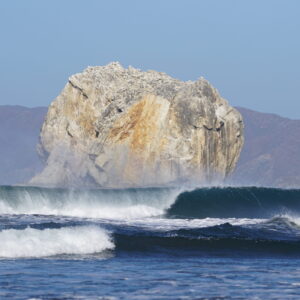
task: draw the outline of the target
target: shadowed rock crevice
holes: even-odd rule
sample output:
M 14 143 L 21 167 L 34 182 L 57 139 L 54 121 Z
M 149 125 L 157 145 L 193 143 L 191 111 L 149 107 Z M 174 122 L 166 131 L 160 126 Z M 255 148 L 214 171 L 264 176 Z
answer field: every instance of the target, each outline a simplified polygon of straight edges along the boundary
M 77 86 L 73 83 L 71 82 L 73 81 L 69 80 L 70 85 L 74 88 L 80 91 L 85 98 L 89 98 L 88 97 L 84 91 L 83 90 L 83 89 Z

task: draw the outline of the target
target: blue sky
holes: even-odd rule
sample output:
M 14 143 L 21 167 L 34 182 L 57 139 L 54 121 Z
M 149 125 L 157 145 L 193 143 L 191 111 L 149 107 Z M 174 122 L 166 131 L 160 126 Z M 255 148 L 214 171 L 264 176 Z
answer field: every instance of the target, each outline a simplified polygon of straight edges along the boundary
M 1 91 L 0 104 L 15 104 L 29 106 L 47 106 L 59 93 L 72 73 L 79 72 L 89 65 L 104 65 L 111 61 L 119 61 L 125 66 L 131 65 L 144 70 L 151 69 L 162 71 L 182 80 L 194 80 L 202 76 L 209 80 L 232 105 L 241 106 L 264 112 L 271 112 L 292 118 L 300 118 L 300 0 L 208 0 L 204 1 L 200 0 L 118 0 L 87 0 L 83 1 L 69 0 L 5 0 L 0 2 L 0 34 L 1 38 L 0 51 L 0 73 Z

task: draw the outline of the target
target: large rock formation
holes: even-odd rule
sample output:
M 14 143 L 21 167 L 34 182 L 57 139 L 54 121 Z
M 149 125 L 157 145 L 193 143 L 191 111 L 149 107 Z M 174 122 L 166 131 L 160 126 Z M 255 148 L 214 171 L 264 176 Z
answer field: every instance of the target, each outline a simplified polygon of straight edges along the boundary
M 162 73 L 154 71 L 143 72 L 131 67 L 124 69 L 118 62 L 101 67 L 89 67 L 81 73 L 71 76 L 63 91 L 50 106 L 40 136 L 39 152 L 47 161 L 45 169 L 38 175 L 32 179 L 31 184 L 56 186 L 77 185 L 90 185 L 110 187 L 171 185 L 181 182 L 207 183 L 224 179 L 234 168 L 238 159 L 243 142 L 243 122 L 240 114 L 226 102 L 208 82 L 202 78 L 194 82 L 182 82 Z

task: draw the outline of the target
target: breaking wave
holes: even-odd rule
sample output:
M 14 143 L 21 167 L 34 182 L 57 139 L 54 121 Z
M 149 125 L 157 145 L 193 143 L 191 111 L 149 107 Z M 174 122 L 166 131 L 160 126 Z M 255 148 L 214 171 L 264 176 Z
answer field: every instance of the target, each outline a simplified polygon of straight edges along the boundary
M 183 218 L 233 218 L 270 218 L 276 215 L 280 215 L 287 214 L 292 215 L 294 214 L 299 215 L 300 211 L 300 190 L 295 189 L 288 190 L 271 188 L 251 187 L 229 187 L 219 188 L 207 188 L 197 189 L 190 191 L 186 191 L 180 194 L 168 210 L 166 214 L 170 217 Z
M 105 250 L 113 249 L 114 245 L 107 232 L 99 228 L 90 226 L 78 226 L 76 227 L 70 227 L 55 229 L 46 229 L 40 230 L 31 228 L 27 228 L 23 230 L 10 229 L 4 230 L 0 232 L 0 258 L 13 258 L 44 257 L 65 254 L 88 254 L 99 253 Z
M 114 254 L 131 251 L 172 252 L 176 255 L 190 251 L 199 255 L 231 255 L 241 253 L 246 253 L 251 255 L 292 254 L 300 257 L 300 190 L 286 190 L 267 188 L 245 187 L 220 187 L 196 189 L 187 191 L 177 188 L 149 188 L 114 190 L 110 189 L 82 190 L 53 189 L 30 187 L 0 187 L 0 258 L 19 258 L 42 257 L 62 255 L 88 255 L 114 249 Z
M 167 208 L 173 203 L 180 189 L 156 188 L 113 190 L 109 189 L 93 190 L 80 190 L 52 189 L 32 187 L 0 187 L 0 214 L 29 214 L 52 215 L 59 215 L 77 217 L 93 218 L 124 219 L 150 217 L 162 215 Z
M 276 215 L 291 214 L 300 215 L 300 190 L 289 190 L 269 188 L 247 187 L 224 187 L 204 188 L 187 191 L 179 188 L 162 188 L 118 189 L 79 190 L 53 189 L 30 187 L 0 187 L 0 214 L 26 214 L 53 215 L 77 217 L 113 219 L 128 219 L 163 216 L 170 218 L 187 218 L 191 219 L 216 218 L 270 218 Z

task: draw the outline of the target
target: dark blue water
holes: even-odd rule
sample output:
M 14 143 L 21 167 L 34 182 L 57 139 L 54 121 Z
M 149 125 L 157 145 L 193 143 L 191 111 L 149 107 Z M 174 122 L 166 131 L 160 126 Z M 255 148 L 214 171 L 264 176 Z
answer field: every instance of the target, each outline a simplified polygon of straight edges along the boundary
M 100 190 L 88 191 L 74 191 L 33 188 L 1 187 L 0 192 L 0 299 L 300 299 L 300 191 L 253 188 L 221 188 L 203 189 L 185 192 L 180 189 Z
M 69 260 L 61 259 L 31 259 L 15 261 L 9 260 L 0 262 L 1 273 L 0 280 L 1 289 L 0 294 L 1 299 L 119 299 L 299 299 L 300 287 L 300 260 L 284 258 L 235 258 L 186 256 L 178 254 L 178 256 L 160 255 L 143 255 L 135 253 L 129 254 L 124 253 L 104 260 L 98 259 Z

